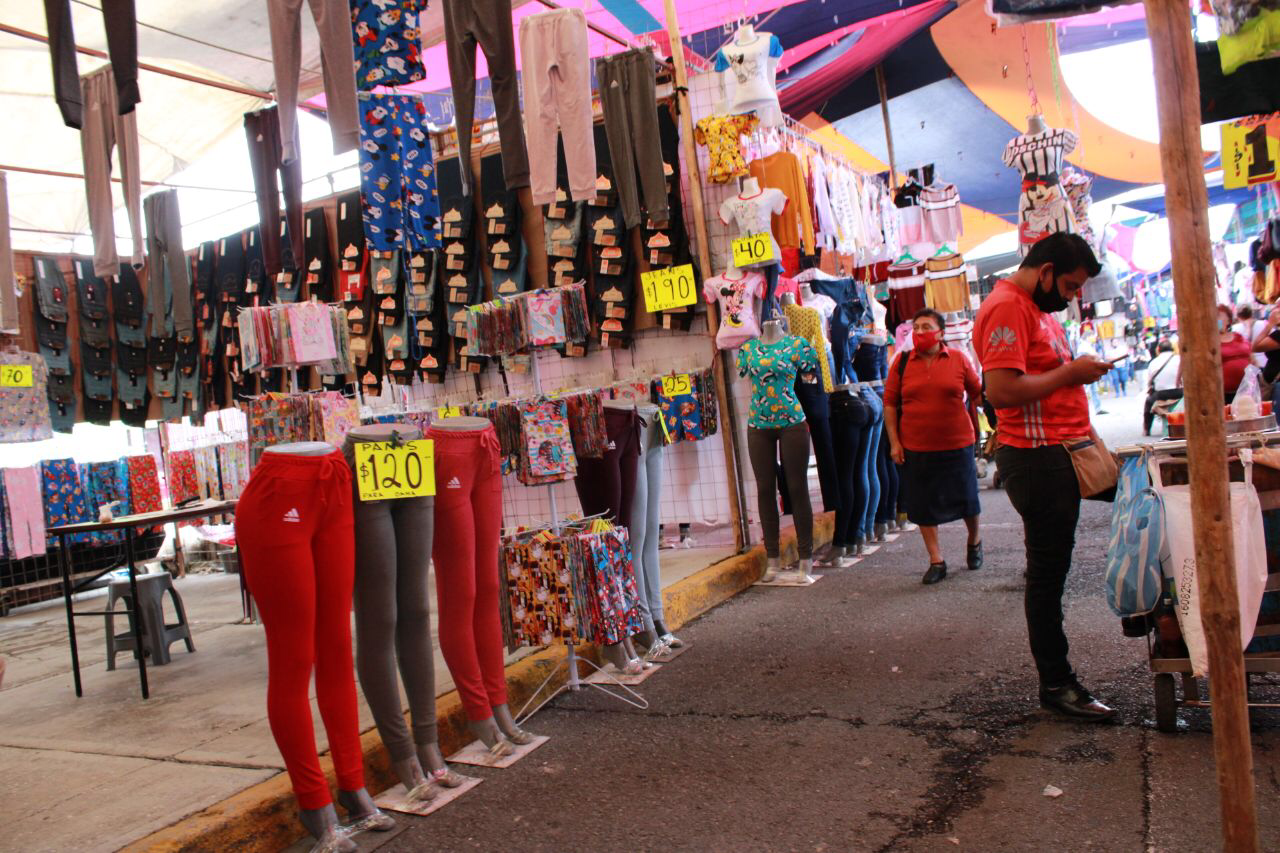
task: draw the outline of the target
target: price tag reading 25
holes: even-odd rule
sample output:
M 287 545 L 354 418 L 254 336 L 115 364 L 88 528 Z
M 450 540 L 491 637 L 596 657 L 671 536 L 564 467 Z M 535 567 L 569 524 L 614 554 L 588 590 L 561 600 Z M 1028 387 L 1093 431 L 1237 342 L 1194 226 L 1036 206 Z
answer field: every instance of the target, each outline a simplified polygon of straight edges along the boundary
M 664 376 L 662 378 L 662 395 L 669 399 L 678 396 L 692 394 L 692 387 L 691 376 L 686 373 Z
M 363 501 L 385 500 L 435 495 L 434 442 L 428 439 L 418 439 L 395 446 L 390 442 L 369 442 L 357 444 L 355 452 L 355 468 L 358 496 Z
M 695 304 L 697 297 L 693 268 L 691 264 L 684 264 L 679 266 L 643 273 L 642 284 L 646 311 L 655 312 Z
M 770 233 L 762 232 L 733 240 L 731 245 L 734 265 L 739 268 L 746 267 L 774 260 L 773 243 Z

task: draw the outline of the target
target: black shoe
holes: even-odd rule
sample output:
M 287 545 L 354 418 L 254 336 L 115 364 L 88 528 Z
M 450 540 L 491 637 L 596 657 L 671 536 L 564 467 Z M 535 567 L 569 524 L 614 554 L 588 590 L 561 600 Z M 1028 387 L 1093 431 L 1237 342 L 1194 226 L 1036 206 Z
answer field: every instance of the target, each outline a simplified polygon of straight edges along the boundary
M 945 578 L 947 573 L 947 566 L 945 561 L 937 563 L 931 563 L 923 577 L 922 583 L 926 585 L 936 584 Z
M 1115 716 L 1116 711 L 1097 700 L 1076 680 L 1066 686 L 1055 688 L 1040 687 L 1039 695 L 1041 706 L 1050 711 L 1085 722 L 1102 722 Z
M 967 567 L 970 571 L 981 569 L 983 565 L 984 557 L 983 543 L 981 542 L 967 546 Z

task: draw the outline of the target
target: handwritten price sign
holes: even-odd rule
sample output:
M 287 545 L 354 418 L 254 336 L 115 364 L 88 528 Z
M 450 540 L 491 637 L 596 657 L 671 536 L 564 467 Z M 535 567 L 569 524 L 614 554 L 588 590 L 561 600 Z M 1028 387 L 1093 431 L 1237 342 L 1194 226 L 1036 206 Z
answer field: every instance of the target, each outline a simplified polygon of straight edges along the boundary
M 370 442 L 357 444 L 355 454 L 355 469 L 359 499 L 363 501 L 385 500 L 435 495 L 434 442 L 428 439 L 418 439 L 394 447 L 391 442 Z
M 733 255 L 734 265 L 740 268 L 754 265 L 769 261 L 774 260 L 773 243 L 770 234 L 762 232 L 733 240 L 731 245 Z
M 24 388 L 33 386 L 33 369 L 31 365 L 5 365 L 0 367 L 0 387 L 7 388 Z
M 680 266 L 647 272 L 642 275 L 642 285 L 646 310 L 651 313 L 693 304 L 697 298 L 693 268 L 691 264 L 685 264 Z
M 1221 125 L 1222 145 L 1222 164 L 1224 171 L 1224 188 L 1234 189 L 1277 180 L 1277 163 L 1280 159 L 1280 112 L 1266 116 L 1255 116 Z
M 690 374 L 677 374 L 662 377 L 662 395 L 669 399 L 681 395 L 687 395 L 692 393 L 692 384 Z
M 462 414 L 460 407 L 452 405 L 438 407 L 436 415 L 440 418 L 460 417 Z

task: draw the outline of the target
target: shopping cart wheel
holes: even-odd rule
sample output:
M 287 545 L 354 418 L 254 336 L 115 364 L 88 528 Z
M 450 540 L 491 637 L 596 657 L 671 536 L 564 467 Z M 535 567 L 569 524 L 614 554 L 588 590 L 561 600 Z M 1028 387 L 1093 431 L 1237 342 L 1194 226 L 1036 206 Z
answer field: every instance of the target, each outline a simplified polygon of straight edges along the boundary
M 1173 733 L 1177 731 L 1177 712 L 1176 683 L 1174 675 L 1170 673 L 1157 673 L 1154 677 L 1154 694 L 1156 718 L 1156 726 L 1159 731 L 1165 733 Z

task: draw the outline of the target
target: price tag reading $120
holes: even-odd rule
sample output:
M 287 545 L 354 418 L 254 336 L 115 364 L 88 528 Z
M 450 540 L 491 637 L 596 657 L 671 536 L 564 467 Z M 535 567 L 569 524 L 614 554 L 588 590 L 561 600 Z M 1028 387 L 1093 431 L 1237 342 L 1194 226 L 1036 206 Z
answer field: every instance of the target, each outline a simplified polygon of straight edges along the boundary
M 770 233 L 763 232 L 736 239 L 731 242 L 734 266 L 741 268 L 747 267 L 774 260 L 773 243 Z
M 359 499 L 363 501 L 384 500 L 435 495 L 434 442 L 428 439 L 417 439 L 394 447 L 391 442 L 367 442 L 357 444 L 355 454 L 355 469 Z
M 670 375 L 662 377 L 662 395 L 669 399 L 676 396 L 692 394 L 692 384 L 690 374 L 682 374 Z
M 679 266 L 647 272 L 642 275 L 642 286 L 646 311 L 655 312 L 694 304 L 697 298 L 692 264 L 684 264 Z
M 0 387 L 7 388 L 25 388 L 33 386 L 33 369 L 31 365 L 5 365 L 0 367 Z

